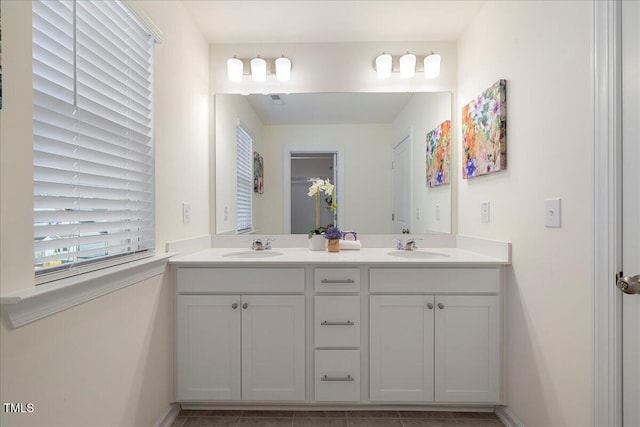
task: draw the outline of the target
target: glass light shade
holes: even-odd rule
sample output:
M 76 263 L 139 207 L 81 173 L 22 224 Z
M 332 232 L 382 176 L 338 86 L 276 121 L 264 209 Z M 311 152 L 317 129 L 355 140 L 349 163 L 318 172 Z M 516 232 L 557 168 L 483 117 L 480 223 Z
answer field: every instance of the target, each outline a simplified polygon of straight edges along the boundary
M 391 76 L 392 68 L 392 55 L 384 53 L 377 57 L 375 61 L 376 65 L 377 77 L 381 79 L 389 78 Z
M 438 77 L 440 73 L 441 56 L 433 53 L 425 57 L 424 62 L 424 66 L 425 78 L 430 79 Z
M 400 78 L 410 78 L 414 76 L 415 72 L 416 60 L 416 55 L 408 53 L 402 56 L 401 56 L 399 61 L 400 67 Z
M 235 82 L 241 82 L 243 74 L 243 61 L 235 57 L 234 57 L 227 60 L 227 65 L 228 77 L 230 81 Z
M 251 69 L 252 79 L 257 82 L 264 82 L 266 79 L 266 61 L 258 56 L 257 58 L 253 58 L 250 62 Z
M 275 60 L 276 76 L 277 80 L 282 81 L 289 81 L 291 76 L 291 64 L 292 66 L 291 60 L 285 57 L 280 57 Z

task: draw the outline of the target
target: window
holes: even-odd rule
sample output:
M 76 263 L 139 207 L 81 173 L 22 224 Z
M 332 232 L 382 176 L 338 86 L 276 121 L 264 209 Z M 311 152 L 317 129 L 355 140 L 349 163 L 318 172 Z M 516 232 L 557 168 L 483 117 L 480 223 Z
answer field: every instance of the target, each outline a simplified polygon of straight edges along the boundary
M 99 1 L 47 0 L 32 2 L 33 34 L 33 70 L 34 227 L 35 270 L 40 282 L 104 266 L 110 263 L 127 261 L 137 257 L 152 254 L 155 246 L 153 102 L 153 47 L 155 40 L 121 1 Z
M 237 138 L 237 156 L 236 160 L 237 166 L 237 195 L 236 232 L 239 234 L 251 232 L 253 227 L 252 220 L 252 203 L 253 181 L 252 171 L 253 161 L 253 139 L 249 133 L 240 125 L 236 126 Z

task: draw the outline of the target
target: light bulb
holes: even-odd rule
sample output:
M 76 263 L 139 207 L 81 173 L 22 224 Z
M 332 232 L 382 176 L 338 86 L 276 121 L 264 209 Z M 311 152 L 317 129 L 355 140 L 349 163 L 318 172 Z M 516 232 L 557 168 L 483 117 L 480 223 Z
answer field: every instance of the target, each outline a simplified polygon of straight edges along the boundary
M 259 57 L 251 59 L 250 63 L 251 69 L 252 79 L 257 82 L 264 82 L 266 79 L 266 61 Z
M 424 66 L 425 78 L 430 79 L 438 77 L 440 73 L 441 56 L 433 53 L 425 57 L 424 62 Z
M 415 54 L 407 53 L 400 57 L 400 78 L 409 78 L 413 77 L 415 73 L 416 58 Z
M 282 81 L 289 81 L 291 76 L 291 67 L 292 65 L 291 60 L 283 56 L 276 59 L 275 64 L 276 72 L 276 76 L 277 80 Z
M 234 56 L 234 57 L 227 60 L 227 65 L 228 77 L 230 81 L 235 82 L 241 82 L 243 74 L 243 62 L 239 59 Z
M 377 57 L 375 62 L 376 64 L 377 78 L 382 79 L 388 78 L 391 76 L 392 68 L 392 56 L 383 52 L 382 54 Z

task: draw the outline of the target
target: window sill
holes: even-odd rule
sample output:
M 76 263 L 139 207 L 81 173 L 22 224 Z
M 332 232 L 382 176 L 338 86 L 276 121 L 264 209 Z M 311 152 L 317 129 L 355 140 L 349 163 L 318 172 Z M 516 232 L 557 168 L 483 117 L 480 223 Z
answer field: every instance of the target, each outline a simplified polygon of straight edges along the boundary
M 63 279 L 6 295 L 0 296 L 0 303 L 7 314 L 12 328 L 16 328 L 46 317 L 69 308 L 118 290 L 163 273 L 169 258 L 176 254 L 164 253 L 147 258 Z

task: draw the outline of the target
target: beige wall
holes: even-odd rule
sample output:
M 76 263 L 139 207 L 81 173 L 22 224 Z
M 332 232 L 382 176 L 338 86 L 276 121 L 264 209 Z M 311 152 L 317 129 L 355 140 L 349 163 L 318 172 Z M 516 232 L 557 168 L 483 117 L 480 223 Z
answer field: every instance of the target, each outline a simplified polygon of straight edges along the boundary
M 400 113 L 393 123 L 393 145 L 399 143 L 410 128 L 413 132 L 412 160 L 413 206 L 411 233 L 452 233 L 451 224 L 451 194 L 452 184 L 428 188 L 426 184 L 426 134 L 444 121 L 452 119 L 452 112 L 451 93 L 447 92 L 432 93 L 427 97 L 414 97 Z M 452 160 L 450 174 L 451 183 L 456 179 L 457 164 Z M 452 144 L 451 149 L 453 153 L 457 144 Z M 436 208 L 439 209 L 439 220 L 436 215 Z
M 2 402 L 34 402 L 35 412 L 29 415 L 11 416 L 0 410 L 0 425 L 88 426 L 131 426 L 152 425 L 172 401 L 171 287 L 166 274 L 148 280 L 17 329 L 9 329 L 6 314 L 2 313 L 0 337 L 2 351 L 0 372 Z M 209 211 L 208 116 L 209 98 L 208 45 L 193 23 L 180 1 L 137 1 L 135 5 L 163 31 L 163 42 L 156 47 L 156 77 L 155 84 L 157 249 L 163 253 L 165 241 L 209 234 Z M 0 111 L 0 291 L 3 295 L 34 286 L 33 267 L 32 163 L 31 32 L 31 3 L 19 1 L 2 1 L 3 107 Z M 192 203 L 191 224 L 182 225 L 182 201 Z
M 508 273 L 506 284 L 506 404 L 526 426 L 591 426 L 592 404 L 591 337 L 592 169 L 592 81 L 590 49 L 592 6 L 589 1 L 519 2 L 489 2 L 458 41 L 458 73 L 459 105 L 463 106 L 501 77 L 507 80 L 507 171 L 469 180 L 458 180 L 459 234 L 511 241 L 513 246 L 513 264 Z M 562 197 L 562 228 L 544 228 L 544 198 Z M 491 224 L 480 224 L 480 202 L 487 200 L 491 205 Z
M 285 147 L 315 147 L 324 146 L 339 147 L 344 150 L 344 177 L 342 185 L 345 205 L 339 207 L 344 212 L 344 223 L 339 228 L 346 230 L 355 230 L 361 233 L 391 233 L 391 196 L 390 192 L 391 184 L 390 156 L 391 124 L 337 124 L 329 125 L 264 126 L 265 144 L 264 148 L 265 168 L 265 176 L 269 176 L 269 186 L 274 187 L 270 194 L 270 208 L 264 210 L 264 229 L 268 231 L 283 232 L 283 184 L 284 153 Z M 309 205 L 313 206 L 313 200 L 309 197 Z M 267 191 L 265 183 L 265 196 Z
M 118 427 L 153 426 L 172 401 L 172 342 L 170 338 L 172 289 L 168 275 L 153 278 L 16 329 L 11 329 L 4 317 L 1 322 L 0 335 L 2 354 L 0 361 L 2 402 L 33 403 L 35 411 L 30 414 L 7 414 L 0 410 L 0 425 L 12 426 L 81 427 L 91 426 Z

